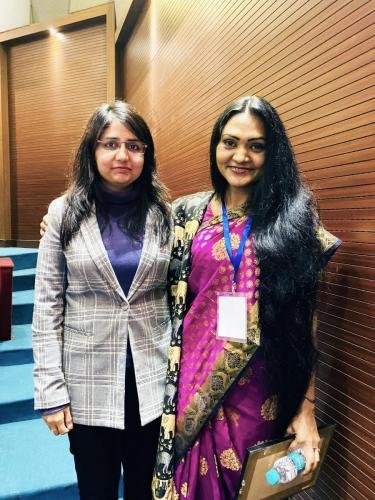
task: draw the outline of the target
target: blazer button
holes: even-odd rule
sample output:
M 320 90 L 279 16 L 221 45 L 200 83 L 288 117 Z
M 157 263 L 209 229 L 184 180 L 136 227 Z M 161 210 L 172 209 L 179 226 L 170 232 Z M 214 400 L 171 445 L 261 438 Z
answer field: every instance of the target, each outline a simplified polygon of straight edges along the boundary
M 122 303 L 121 307 L 123 310 L 127 310 L 129 306 L 128 305 L 128 304 L 124 302 L 125 303 Z

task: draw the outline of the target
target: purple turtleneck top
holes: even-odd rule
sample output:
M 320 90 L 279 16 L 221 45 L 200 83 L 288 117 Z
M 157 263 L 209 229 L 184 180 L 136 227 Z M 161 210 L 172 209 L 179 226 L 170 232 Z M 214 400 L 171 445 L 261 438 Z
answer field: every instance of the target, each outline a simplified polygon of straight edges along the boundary
M 138 267 L 141 255 L 143 242 L 134 240 L 121 229 L 119 225 L 119 219 L 127 215 L 127 210 L 130 204 L 134 203 L 138 195 L 138 190 L 134 189 L 128 192 L 113 192 L 106 190 L 103 184 L 98 184 L 97 191 L 98 197 L 107 214 L 107 218 L 97 205 L 97 218 L 104 245 L 107 251 L 108 256 L 119 283 L 127 297 L 133 280 Z

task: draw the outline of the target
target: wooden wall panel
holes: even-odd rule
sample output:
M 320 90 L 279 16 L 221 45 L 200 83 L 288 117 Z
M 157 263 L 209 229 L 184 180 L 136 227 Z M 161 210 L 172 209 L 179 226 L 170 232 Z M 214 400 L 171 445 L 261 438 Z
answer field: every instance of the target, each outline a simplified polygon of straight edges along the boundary
M 77 145 L 85 123 L 95 107 L 106 100 L 107 89 L 106 27 L 104 17 L 98 20 L 66 30 L 58 37 L 46 35 L 37 35 L 33 38 L 26 38 L 10 43 L 8 50 L 9 107 L 11 180 L 12 188 L 12 238 L 24 243 L 30 240 L 37 241 L 39 221 L 51 200 L 62 193 L 66 187 L 68 173 L 74 149 Z
M 343 245 L 327 268 L 321 283 L 318 305 L 320 319 L 319 334 L 321 355 L 317 384 L 317 417 L 324 422 L 337 421 L 337 430 L 318 487 L 295 497 L 321 499 L 366 499 L 372 497 L 374 489 L 374 419 L 375 405 L 374 388 L 375 242 L 374 104 L 375 4 L 372 0 L 215 0 L 209 1 L 149 0 L 123 53 L 124 95 L 148 120 L 154 132 L 161 175 L 171 190 L 173 197 L 209 187 L 208 164 L 208 148 L 210 132 L 215 118 L 229 101 L 242 95 L 259 94 L 271 101 L 280 112 L 290 135 L 303 175 L 317 196 L 322 220 L 325 226 L 343 240 Z
M 8 101 L 7 54 L 5 49 L 0 43 L 0 245 L 2 240 L 10 240 L 11 236 L 11 217 L 10 180 L 9 142 L 8 113 Z

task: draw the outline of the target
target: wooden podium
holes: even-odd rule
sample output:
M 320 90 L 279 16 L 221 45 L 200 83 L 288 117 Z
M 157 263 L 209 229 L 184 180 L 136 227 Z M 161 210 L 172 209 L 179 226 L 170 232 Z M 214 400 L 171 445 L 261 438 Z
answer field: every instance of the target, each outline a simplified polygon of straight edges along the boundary
M 0 259 L 0 341 L 11 340 L 12 311 L 12 289 L 13 269 L 14 265 L 12 259 L 5 257 Z

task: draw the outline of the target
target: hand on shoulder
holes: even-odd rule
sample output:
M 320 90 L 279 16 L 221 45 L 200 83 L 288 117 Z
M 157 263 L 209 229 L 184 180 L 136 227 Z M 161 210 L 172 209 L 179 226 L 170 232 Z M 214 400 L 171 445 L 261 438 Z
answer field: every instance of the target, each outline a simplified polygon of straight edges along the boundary
M 47 229 L 48 225 L 48 214 L 45 214 L 43 217 L 41 222 L 40 223 L 40 233 L 41 237 L 43 237 Z

